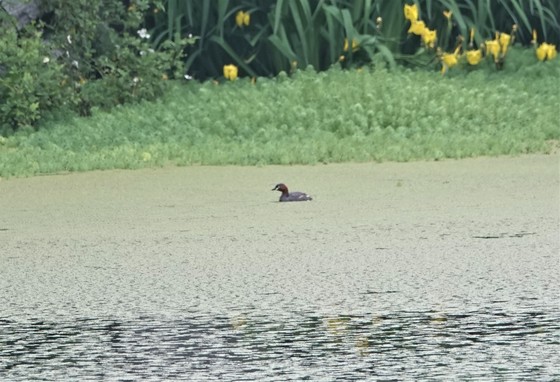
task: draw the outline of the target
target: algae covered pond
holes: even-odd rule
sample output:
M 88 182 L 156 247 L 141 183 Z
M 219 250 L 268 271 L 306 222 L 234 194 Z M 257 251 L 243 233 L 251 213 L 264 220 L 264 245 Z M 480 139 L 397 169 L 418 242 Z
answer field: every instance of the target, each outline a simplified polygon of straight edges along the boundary
M 560 174 L 559 155 L 532 155 L 513 158 L 486 158 L 438 162 L 252 167 L 197 167 L 85 173 L 0 181 L 0 380 L 236 380 L 551 380 L 560 379 Z M 315 196 L 312 202 L 278 203 L 278 193 L 269 191 L 278 181 Z

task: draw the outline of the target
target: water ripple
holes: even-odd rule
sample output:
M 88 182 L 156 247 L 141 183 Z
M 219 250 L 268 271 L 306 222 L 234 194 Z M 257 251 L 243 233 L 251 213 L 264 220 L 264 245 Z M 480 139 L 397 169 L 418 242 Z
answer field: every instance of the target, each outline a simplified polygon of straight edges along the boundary
M 545 312 L 493 313 L 483 310 L 458 314 L 431 311 L 417 312 L 398 312 L 380 315 L 349 315 L 325 316 L 308 312 L 281 317 L 273 317 L 251 312 L 230 316 L 200 315 L 171 320 L 147 316 L 129 320 L 78 318 L 71 321 L 55 322 L 38 319 L 16 320 L 7 317 L 0 319 L 0 376 L 2 380 L 19 381 L 34 379 L 58 380 L 62 379 L 195 380 L 303 380 L 307 379 L 354 380 L 393 378 L 402 379 L 448 379 L 475 380 L 488 375 L 505 379 L 552 380 L 560 376 L 554 365 L 559 363 L 560 317 Z

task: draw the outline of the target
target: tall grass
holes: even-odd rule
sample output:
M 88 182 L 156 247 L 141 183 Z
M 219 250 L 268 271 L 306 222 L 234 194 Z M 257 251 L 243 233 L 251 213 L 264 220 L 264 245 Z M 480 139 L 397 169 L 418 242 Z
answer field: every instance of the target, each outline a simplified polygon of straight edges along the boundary
M 193 164 L 222 165 L 307 164 L 350 161 L 402 161 L 550 151 L 549 141 L 559 141 L 558 116 L 560 77 L 560 61 L 535 63 L 532 51 L 513 49 L 504 71 L 476 70 L 467 75 L 451 72 L 444 79 L 438 73 L 397 69 L 390 71 L 382 67 L 346 71 L 335 68 L 319 73 L 310 70 L 296 71 L 292 77 L 283 74 L 274 79 L 259 78 L 254 85 L 248 78 L 217 85 L 213 82 L 176 84 L 160 102 L 119 107 L 110 113 L 97 112 L 91 118 L 69 118 L 63 121 L 54 121 L 35 132 L 21 132 L 0 139 L 0 176 L 22 176 L 52 172 L 120 168 L 137 168 L 170 164 L 189 165 Z

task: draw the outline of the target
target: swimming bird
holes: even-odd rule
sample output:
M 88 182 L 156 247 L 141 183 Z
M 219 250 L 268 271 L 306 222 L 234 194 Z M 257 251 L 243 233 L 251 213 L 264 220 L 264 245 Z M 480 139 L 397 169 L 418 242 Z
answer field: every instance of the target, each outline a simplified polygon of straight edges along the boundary
M 280 202 L 303 201 L 308 201 L 313 200 L 311 196 L 305 193 L 301 192 L 289 192 L 288 187 L 282 183 L 278 183 L 271 191 L 279 191 L 282 193 L 279 199 Z

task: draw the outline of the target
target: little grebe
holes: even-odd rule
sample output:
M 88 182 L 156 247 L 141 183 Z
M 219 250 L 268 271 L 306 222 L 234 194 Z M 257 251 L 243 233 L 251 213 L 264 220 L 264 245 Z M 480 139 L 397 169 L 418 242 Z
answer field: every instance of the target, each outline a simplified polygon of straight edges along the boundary
M 287 187 L 284 183 L 279 183 L 271 190 L 274 191 L 276 190 L 282 193 L 279 199 L 280 202 L 303 201 L 313 200 L 311 196 L 305 193 L 301 192 L 289 192 Z

